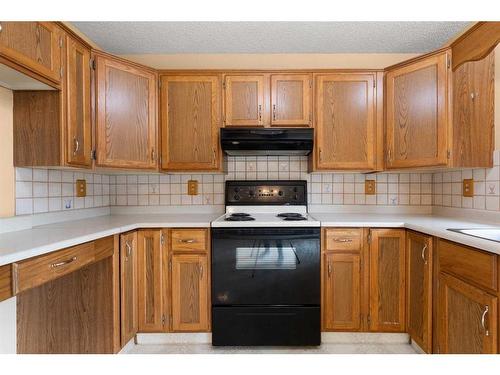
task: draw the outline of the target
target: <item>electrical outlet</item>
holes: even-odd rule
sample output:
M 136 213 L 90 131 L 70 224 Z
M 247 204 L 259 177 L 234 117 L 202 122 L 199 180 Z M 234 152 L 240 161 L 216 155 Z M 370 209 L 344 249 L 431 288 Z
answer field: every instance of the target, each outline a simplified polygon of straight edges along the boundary
M 365 180 L 365 195 L 375 195 L 376 193 L 376 184 L 375 180 Z
M 189 180 L 188 183 L 188 195 L 198 195 L 198 181 L 196 180 Z
M 82 179 L 78 179 L 77 181 L 76 179 L 76 196 L 79 197 L 85 197 L 86 195 L 86 180 Z
M 464 179 L 463 182 L 463 197 L 473 197 L 474 195 L 474 180 L 472 179 Z

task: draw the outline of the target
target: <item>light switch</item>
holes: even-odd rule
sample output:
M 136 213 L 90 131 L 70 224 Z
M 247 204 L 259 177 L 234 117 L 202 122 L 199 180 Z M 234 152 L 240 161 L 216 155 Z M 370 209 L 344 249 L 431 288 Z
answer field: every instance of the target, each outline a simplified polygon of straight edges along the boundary
M 76 179 L 76 196 L 79 197 L 85 197 L 86 195 L 86 180 L 82 179 L 78 179 L 77 181 Z
M 473 197 L 474 195 L 474 180 L 472 179 L 464 179 L 463 182 L 463 197 Z
M 196 180 L 189 180 L 188 183 L 188 195 L 198 195 L 198 181 Z
M 365 195 L 375 195 L 376 193 L 376 184 L 375 180 L 365 180 Z

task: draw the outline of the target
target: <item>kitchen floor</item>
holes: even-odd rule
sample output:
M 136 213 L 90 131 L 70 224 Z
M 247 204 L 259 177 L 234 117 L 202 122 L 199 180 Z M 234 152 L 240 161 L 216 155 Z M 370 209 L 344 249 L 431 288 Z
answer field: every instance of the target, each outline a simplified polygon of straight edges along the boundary
M 319 347 L 310 348 L 306 347 L 289 348 L 273 347 L 214 347 L 210 344 L 171 344 L 155 345 L 147 344 L 135 345 L 126 353 L 131 354 L 417 354 L 411 345 L 402 343 L 394 344 L 330 344 L 323 344 Z

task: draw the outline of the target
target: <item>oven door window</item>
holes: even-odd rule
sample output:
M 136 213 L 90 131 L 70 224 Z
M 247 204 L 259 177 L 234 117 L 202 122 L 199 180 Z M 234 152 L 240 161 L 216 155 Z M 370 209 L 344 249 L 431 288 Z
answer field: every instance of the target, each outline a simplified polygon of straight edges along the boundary
M 295 270 L 299 261 L 296 250 L 290 242 L 288 246 L 281 241 L 273 241 L 274 243 L 259 242 L 255 245 L 251 247 L 236 247 L 236 257 L 235 268 L 238 270 Z

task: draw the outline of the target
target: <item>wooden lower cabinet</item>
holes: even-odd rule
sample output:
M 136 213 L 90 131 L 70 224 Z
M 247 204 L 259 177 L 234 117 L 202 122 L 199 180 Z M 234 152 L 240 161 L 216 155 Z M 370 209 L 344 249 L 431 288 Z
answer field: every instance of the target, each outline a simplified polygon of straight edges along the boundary
M 172 257 L 172 273 L 171 277 L 172 287 L 172 331 L 209 331 L 208 281 L 208 274 L 209 270 L 207 254 L 174 254 Z
M 369 284 L 370 306 L 370 331 L 385 332 L 405 332 L 406 324 L 405 325 L 406 296 L 405 283 L 406 275 L 405 262 L 406 264 L 405 235 L 405 229 L 372 229 L 370 232 L 370 280 Z
M 361 313 L 360 309 L 361 297 L 361 256 L 358 254 L 346 254 L 324 253 L 323 310 L 323 330 L 340 330 L 357 331 L 361 329 Z
M 433 248 L 433 237 L 411 231 L 407 231 L 407 238 L 406 246 L 407 256 L 407 330 L 412 340 L 416 342 L 422 350 L 428 353 L 432 352 L 432 282 Z
M 167 293 L 165 260 L 166 256 L 162 243 L 162 230 L 158 229 L 152 230 L 138 230 L 138 247 L 137 245 L 138 258 L 138 332 L 162 332 L 167 329 L 165 308 Z
M 121 343 L 122 347 L 135 336 L 138 330 L 137 287 L 137 262 L 138 258 L 137 249 L 137 231 L 134 231 L 120 235 L 120 263 L 121 303 Z
M 439 353 L 446 354 L 496 354 L 498 341 L 497 322 L 497 310 L 498 298 L 472 285 L 445 273 L 439 273 L 439 280 L 438 333 Z

